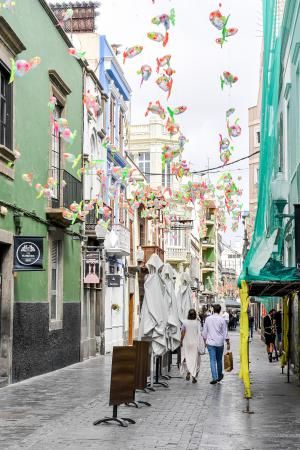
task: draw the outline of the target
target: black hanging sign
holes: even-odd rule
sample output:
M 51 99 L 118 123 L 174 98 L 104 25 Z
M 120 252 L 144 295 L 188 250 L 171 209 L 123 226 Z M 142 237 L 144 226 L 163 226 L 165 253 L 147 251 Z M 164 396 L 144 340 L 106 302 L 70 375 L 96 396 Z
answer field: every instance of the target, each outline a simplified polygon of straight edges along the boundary
M 43 237 L 19 236 L 14 236 L 14 271 L 39 271 L 43 270 Z
M 108 287 L 120 287 L 121 283 L 120 282 L 121 278 L 120 275 L 115 275 L 109 274 L 105 276 L 107 277 L 107 283 Z

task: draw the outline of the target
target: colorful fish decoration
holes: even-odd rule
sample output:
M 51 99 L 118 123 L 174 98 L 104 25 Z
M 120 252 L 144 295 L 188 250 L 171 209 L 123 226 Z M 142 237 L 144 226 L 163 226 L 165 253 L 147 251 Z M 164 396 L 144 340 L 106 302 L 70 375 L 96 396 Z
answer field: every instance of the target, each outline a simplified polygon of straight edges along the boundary
M 139 71 L 137 71 L 137 74 L 142 76 L 141 83 L 140 85 L 141 87 L 144 81 L 148 81 L 151 76 L 152 72 L 152 70 L 151 66 L 147 65 L 143 65 Z
M 126 59 L 130 58 L 130 59 L 140 54 L 143 50 L 143 46 L 137 46 L 130 47 L 126 49 L 123 53 L 123 64 L 125 64 L 126 60 Z
M 86 54 L 86 52 L 81 50 L 78 50 L 74 48 L 69 48 L 68 50 L 68 54 L 74 57 L 79 60 L 80 59 L 84 59 Z
M 36 68 L 41 62 L 41 58 L 37 56 L 28 61 L 26 60 L 16 60 L 11 59 L 11 73 L 9 81 L 9 85 L 10 84 L 14 81 L 15 77 L 15 76 L 22 77 L 31 70 Z
M 215 40 L 222 47 L 225 42 L 227 42 L 227 38 L 234 35 L 238 32 L 238 28 L 229 28 L 227 27 L 230 16 L 231 15 L 225 16 L 223 15 L 220 10 L 217 10 L 210 13 L 209 19 L 213 26 L 218 29 L 221 33 L 221 37 Z M 222 6 L 220 3 L 220 7 Z
M 174 122 L 174 115 L 178 115 L 183 113 L 187 110 L 187 106 L 178 106 L 173 109 L 169 107 L 167 107 L 168 112 L 172 121 Z
M 179 133 L 180 131 L 180 127 L 179 125 L 175 123 L 169 118 L 167 121 L 166 126 L 165 124 L 166 129 L 171 136 L 173 136 Z
M 161 75 L 156 81 L 157 85 L 164 91 L 169 93 L 168 94 L 167 98 L 168 100 L 171 94 L 173 84 L 173 80 L 172 78 L 165 75 Z
M 238 77 L 236 76 L 235 76 L 228 71 L 224 71 L 223 74 L 224 75 L 220 77 L 221 85 L 221 89 L 223 90 L 225 85 L 230 87 L 230 88 L 238 81 Z
M 153 104 L 152 102 L 149 102 L 149 104 L 145 114 L 145 117 L 147 117 L 150 111 L 153 114 L 157 114 L 163 121 L 166 117 L 166 112 L 164 108 L 162 106 L 159 101 L 157 101 Z
M 156 25 L 163 25 L 165 28 L 166 33 L 170 29 L 171 23 L 174 27 L 175 23 L 175 10 L 173 7 L 170 12 L 170 14 L 162 14 L 157 16 L 153 18 L 151 22 Z
M 166 55 L 164 56 L 156 59 L 157 65 L 157 67 L 156 72 L 159 73 L 160 68 L 167 66 L 170 67 L 170 61 L 172 56 L 170 55 Z
M 150 40 L 152 40 L 156 42 L 162 42 L 162 43 L 164 47 L 167 45 L 169 38 L 169 36 L 167 32 L 164 36 L 162 33 L 156 32 L 149 32 L 148 31 L 147 36 Z

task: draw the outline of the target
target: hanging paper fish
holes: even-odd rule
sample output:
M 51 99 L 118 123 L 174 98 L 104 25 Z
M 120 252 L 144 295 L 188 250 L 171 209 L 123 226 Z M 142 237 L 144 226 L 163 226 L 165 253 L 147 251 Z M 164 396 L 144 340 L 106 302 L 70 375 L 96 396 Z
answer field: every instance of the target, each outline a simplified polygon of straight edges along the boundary
M 228 118 L 233 114 L 235 113 L 235 108 L 231 108 L 227 110 L 226 113 L 226 118 Z
M 229 162 L 232 155 L 231 149 L 227 148 L 226 150 L 220 150 L 220 159 L 224 164 L 225 165 L 229 163 L 227 162 Z
M 227 29 L 224 29 L 222 33 L 222 37 L 216 39 L 216 43 L 220 45 L 222 49 L 224 43 L 227 42 L 227 37 L 233 36 L 234 35 L 238 32 L 238 28 L 231 28 Z
M 173 79 L 165 75 L 161 75 L 156 81 L 157 85 L 164 91 L 169 93 L 168 94 L 167 98 L 168 100 L 171 94 L 173 83 Z
M 141 82 L 140 86 L 142 86 L 143 82 L 148 80 L 150 77 L 152 73 L 152 69 L 151 66 L 147 65 L 143 65 L 139 71 L 137 71 L 137 74 L 142 76 Z
M 171 173 L 175 175 L 177 179 L 180 179 L 184 177 L 182 176 L 189 176 L 190 174 L 190 169 L 186 161 L 184 160 L 181 161 L 181 162 L 174 164 L 173 165 L 171 169 Z
M 0 8 L 2 7 L 4 9 L 10 9 L 10 10 L 14 8 L 16 6 L 16 2 L 12 0 L 5 0 L 4 2 L 0 2 Z
M 15 78 L 15 76 L 22 77 L 32 69 L 36 68 L 41 62 L 41 58 L 39 57 L 35 57 L 28 61 L 24 60 L 19 60 L 13 61 L 15 60 L 11 59 L 11 73 L 10 77 L 9 84 L 13 82 Z
M 166 33 L 170 28 L 171 23 L 174 27 L 175 23 L 175 10 L 176 9 L 172 8 L 169 15 L 167 14 L 162 14 L 157 16 L 153 18 L 151 22 L 156 25 L 162 25 L 165 27 Z
M 215 26 L 218 30 L 222 32 L 222 34 L 221 38 L 216 39 L 216 42 L 222 46 L 226 41 L 228 37 L 232 36 L 238 32 L 238 28 L 227 28 L 228 23 L 230 16 L 231 15 L 225 16 L 223 15 L 220 10 L 215 10 L 217 11 L 214 11 L 210 14 L 209 19 L 213 26 Z M 220 3 L 220 7 L 222 6 Z
M 217 10 L 210 13 L 209 19 L 213 26 L 215 26 L 219 31 L 223 30 L 226 26 L 228 22 L 230 16 L 227 17 L 222 14 L 220 10 Z M 221 3 L 220 6 L 222 6 Z
M 172 121 L 174 121 L 174 115 L 178 115 L 184 113 L 187 109 L 187 107 L 185 106 L 179 106 L 173 109 L 172 109 L 169 107 L 167 107 L 168 112 Z
M 162 120 L 164 120 L 166 116 L 166 112 L 164 108 L 162 106 L 159 101 L 157 101 L 153 104 L 152 102 L 149 102 L 149 104 L 145 114 L 145 117 L 147 117 L 150 111 L 152 114 L 156 114 L 159 115 Z
M 74 57 L 79 60 L 80 59 L 84 59 L 86 54 L 86 51 L 78 50 L 74 48 L 69 48 L 68 50 L 68 54 Z
M 235 123 L 232 125 L 229 124 L 229 121 L 227 121 L 227 125 L 228 133 L 230 138 L 235 138 L 240 136 L 242 131 L 241 127 L 238 124 L 239 119 L 236 119 Z
M 143 46 L 132 46 L 134 47 L 127 48 L 123 53 L 123 63 L 125 64 L 127 58 L 132 58 L 140 54 L 143 50 Z
M 33 174 L 31 173 L 26 173 L 22 175 L 22 179 L 27 182 L 30 186 L 32 186 L 33 176 Z
M 71 131 L 70 128 L 64 128 L 64 129 L 61 134 L 61 136 L 65 142 L 72 145 L 77 135 L 77 130 L 74 130 L 74 132 Z
M 183 150 L 185 145 L 188 141 L 188 140 L 185 136 L 181 134 L 178 139 L 179 148 L 180 148 L 182 152 Z
M 223 139 L 222 134 L 219 134 L 220 139 L 219 144 L 219 148 L 220 152 L 222 150 L 227 150 L 229 148 L 230 144 L 230 140 L 228 138 L 224 138 Z
M 160 68 L 167 66 L 170 67 L 170 61 L 172 56 L 170 55 L 166 55 L 164 56 L 156 59 L 157 65 L 157 67 L 156 72 L 159 73 Z
M 53 97 L 50 97 L 48 104 L 48 109 L 49 109 L 51 113 L 53 113 L 57 104 L 57 100 L 56 97 L 52 96 Z
M 170 118 L 169 118 L 165 126 L 168 132 L 172 137 L 180 132 L 180 126 L 177 124 L 171 121 Z
M 83 95 L 83 104 L 85 104 L 88 111 L 93 113 L 95 117 L 97 116 L 99 111 L 100 111 L 100 106 L 97 100 L 97 97 L 96 97 L 89 92 L 91 91 L 87 91 L 87 93 Z
M 59 26 L 64 27 L 64 22 L 65 22 L 72 19 L 73 17 L 74 12 L 72 8 L 69 8 L 65 11 L 63 11 L 62 16 L 62 20 L 59 21 L 58 25 L 55 26 L 61 25 Z
M 149 32 L 148 31 L 147 36 L 150 40 L 152 40 L 156 42 L 162 42 L 162 43 L 164 47 L 167 45 L 169 37 L 168 33 L 167 32 L 164 36 L 162 33 L 156 32 Z
M 170 67 L 168 67 L 168 68 L 163 71 L 165 72 L 167 76 L 171 77 L 172 75 L 176 73 L 177 72 Z
M 224 71 L 223 74 L 224 75 L 220 77 L 221 83 L 221 89 L 223 90 L 225 85 L 229 86 L 230 88 L 238 81 L 238 77 L 234 75 L 227 71 Z

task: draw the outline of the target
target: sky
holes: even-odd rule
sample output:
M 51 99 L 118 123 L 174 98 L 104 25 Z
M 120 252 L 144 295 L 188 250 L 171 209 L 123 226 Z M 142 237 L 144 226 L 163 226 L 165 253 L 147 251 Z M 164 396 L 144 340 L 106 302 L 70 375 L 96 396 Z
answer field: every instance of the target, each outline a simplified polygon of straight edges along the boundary
M 118 56 L 132 90 L 131 115 L 131 124 L 139 124 L 148 121 L 144 116 L 149 101 L 159 100 L 166 106 L 166 95 L 155 83 L 156 73 L 140 88 L 140 78 L 136 72 L 144 64 L 150 64 L 154 69 L 156 58 L 168 54 L 172 55 L 171 65 L 176 71 L 174 77 L 173 92 L 169 101 L 169 106 L 186 105 L 189 110 L 178 118 L 184 134 L 189 140 L 183 157 L 191 163 L 191 170 L 211 168 L 221 164 L 218 149 L 219 133 L 226 134 L 225 111 L 234 106 L 242 128 L 242 136 L 234 141 L 235 147 L 232 159 L 238 159 L 249 154 L 248 138 L 248 108 L 257 104 L 262 30 L 261 21 L 261 0 L 226 0 L 222 2 L 221 12 L 225 15 L 230 14 L 229 26 L 239 28 L 238 33 L 229 39 L 222 49 L 214 42 L 220 33 L 209 21 L 209 13 L 219 8 L 219 3 L 212 0 L 156 0 L 154 5 L 150 0 L 102 0 L 98 25 L 98 33 L 107 35 L 109 43 L 121 44 L 121 54 L 127 46 L 144 45 L 144 51 L 133 59 L 128 59 L 123 67 L 122 55 Z M 164 31 L 163 27 L 159 27 L 151 23 L 152 17 L 169 12 L 172 7 L 176 11 L 176 26 L 171 26 L 169 43 L 164 49 L 161 43 L 150 41 L 146 35 L 148 31 Z M 232 175 L 242 176 L 243 198 L 244 210 L 248 210 L 248 159 L 232 167 Z M 222 91 L 220 87 L 220 76 L 226 69 L 239 77 L 239 81 L 232 89 L 226 88 Z M 224 237 L 227 242 L 240 240 L 242 232 L 241 227 L 237 233 L 230 232 Z

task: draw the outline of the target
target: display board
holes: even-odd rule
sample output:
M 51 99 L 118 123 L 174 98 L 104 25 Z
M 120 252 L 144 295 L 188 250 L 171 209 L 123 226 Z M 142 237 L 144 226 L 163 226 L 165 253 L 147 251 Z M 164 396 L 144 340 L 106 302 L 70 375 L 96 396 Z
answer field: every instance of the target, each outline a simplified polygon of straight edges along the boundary
M 113 348 L 111 375 L 110 398 L 109 403 L 111 406 L 115 406 L 135 401 L 136 370 L 136 347 L 130 346 L 119 346 Z

